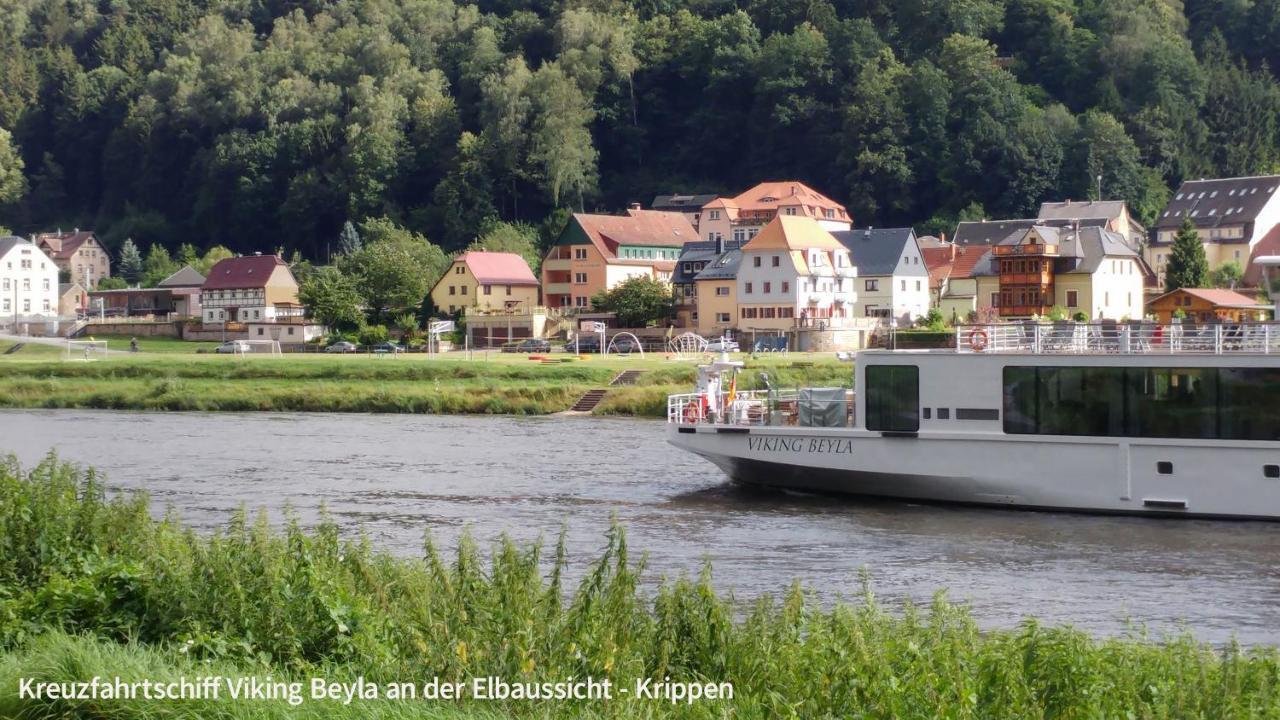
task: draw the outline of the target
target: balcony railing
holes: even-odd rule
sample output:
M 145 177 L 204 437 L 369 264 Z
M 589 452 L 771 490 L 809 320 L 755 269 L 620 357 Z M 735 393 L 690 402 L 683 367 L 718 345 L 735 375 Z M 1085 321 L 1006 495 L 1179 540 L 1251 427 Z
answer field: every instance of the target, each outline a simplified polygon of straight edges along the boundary
M 1060 322 L 1051 324 L 1031 323 L 1009 323 L 956 326 L 956 352 L 963 353 L 1081 354 L 1227 354 L 1246 353 L 1263 354 L 1280 353 L 1280 327 L 1275 323 L 1227 323 L 1205 324 L 1186 323 L 1166 325 L 1151 323 L 1089 323 Z

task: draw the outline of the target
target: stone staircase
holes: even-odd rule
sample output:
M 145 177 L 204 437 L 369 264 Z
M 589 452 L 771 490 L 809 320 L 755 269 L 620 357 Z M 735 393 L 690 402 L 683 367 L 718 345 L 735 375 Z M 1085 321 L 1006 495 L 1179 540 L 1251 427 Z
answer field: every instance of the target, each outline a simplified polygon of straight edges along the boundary
M 603 399 L 607 391 L 603 389 L 593 389 L 588 391 L 576 401 L 574 405 L 570 408 L 570 412 L 591 412 Z

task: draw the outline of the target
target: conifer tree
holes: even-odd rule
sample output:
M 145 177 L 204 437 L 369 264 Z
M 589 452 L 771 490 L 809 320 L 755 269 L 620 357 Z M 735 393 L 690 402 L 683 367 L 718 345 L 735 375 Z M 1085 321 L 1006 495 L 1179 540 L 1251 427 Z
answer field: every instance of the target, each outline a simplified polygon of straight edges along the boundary
M 1186 216 L 1174 239 L 1166 267 L 1165 284 L 1166 293 L 1182 288 L 1197 288 L 1205 286 L 1209 269 L 1204 247 L 1190 218 Z

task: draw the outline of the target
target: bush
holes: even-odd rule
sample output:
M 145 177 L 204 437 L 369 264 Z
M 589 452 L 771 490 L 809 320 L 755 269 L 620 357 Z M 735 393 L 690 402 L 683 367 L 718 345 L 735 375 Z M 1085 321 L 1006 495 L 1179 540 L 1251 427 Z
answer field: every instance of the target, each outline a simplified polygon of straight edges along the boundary
M 359 333 L 360 343 L 367 346 L 379 344 L 387 341 L 389 337 L 389 332 L 385 325 L 377 324 L 379 325 L 368 325 L 360 329 Z
M 1074 321 L 1083 323 L 1088 322 L 1089 318 L 1087 314 L 1082 311 L 1078 311 L 1071 317 Z

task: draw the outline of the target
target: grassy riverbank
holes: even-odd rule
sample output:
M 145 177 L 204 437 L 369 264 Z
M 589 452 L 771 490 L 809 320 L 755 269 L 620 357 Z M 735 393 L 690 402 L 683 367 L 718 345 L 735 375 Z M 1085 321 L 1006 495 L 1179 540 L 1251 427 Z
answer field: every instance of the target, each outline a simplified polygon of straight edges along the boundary
M 690 391 L 695 377 L 694 365 L 655 359 L 596 358 L 546 366 L 515 355 L 466 360 L 459 354 L 436 360 L 419 354 L 398 357 L 338 356 L 235 357 L 224 355 L 172 355 L 117 356 L 98 362 L 65 362 L 42 351 L 25 357 L 26 349 L 11 356 L 0 355 L 0 407 L 231 411 L 319 411 L 460 414 L 546 414 L 567 410 L 586 390 L 605 387 L 621 370 L 642 370 L 637 385 L 612 388 L 597 413 L 643 417 L 663 417 L 667 394 Z M 812 360 L 789 356 L 750 360 L 741 382 L 742 388 L 757 387 L 760 372 L 768 372 L 776 385 L 823 384 L 848 385 L 851 367 L 829 358 Z
M 1074 630 L 1026 624 L 1014 631 L 981 632 L 964 608 L 938 598 L 930 607 L 891 612 L 867 596 L 835 607 L 819 607 L 798 587 L 778 601 L 762 600 L 745 607 L 715 592 L 708 577 L 668 582 L 652 597 L 639 590 L 643 566 L 619 529 L 610 534 L 597 560 L 574 589 L 563 580 L 564 547 L 545 557 L 541 548 L 501 544 L 486 553 L 465 540 L 448 555 L 428 544 L 421 560 L 392 557 L 359 542 L 344 542 L 333 525 L 272 531 L 265 520 L 234 519 L 213 537 L 191 532 L 175 519 L 152 521 L 145 497 L 109 498 L 95 476 L 49 459 L 26 472 L 10 461 L 0 471 L 0 716 L 13 717 L 317 717 L 823 717 L 912 718 L 1273 717 L 1280 712 L 1280 655 L 1274 650 L 1213 649 L 1186 638 L 1160 643 L 1141 638 L 1099 640 Z M 171 678 L 182 674 L 253 675 L 286 678 L 366 679 L 375 683 L 496 675 L 511 681 L 541 682 L 591 675 L 627 685 L 646 677 L 734 683 L 733 700 L 685 704 L 629 699 L 601 702 L 368 702 L 344 707 L 333 702 L 193 703 L 21 699 L 17 694 L 17 677 L 82 681 L 92 677 Z

